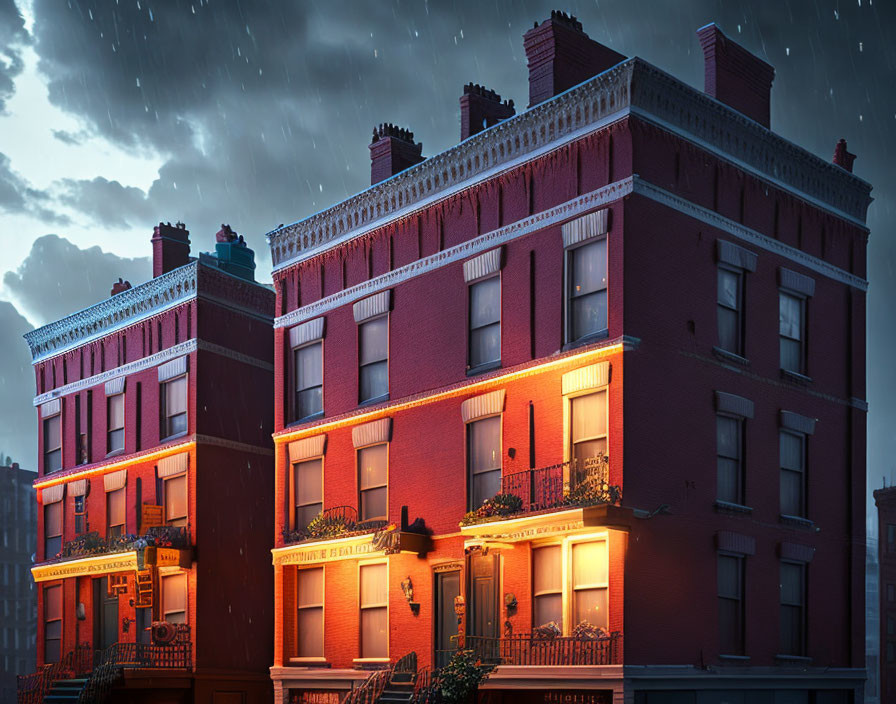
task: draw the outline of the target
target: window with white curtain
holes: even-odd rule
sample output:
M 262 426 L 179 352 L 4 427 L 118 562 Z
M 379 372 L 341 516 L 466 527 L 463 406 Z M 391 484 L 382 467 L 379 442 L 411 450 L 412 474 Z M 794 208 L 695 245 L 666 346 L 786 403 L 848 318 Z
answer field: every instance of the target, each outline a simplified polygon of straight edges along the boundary
M 572 633 L 579 624 L 586 623 L 605 629 L 609 628 L 608 609 L 608 545 L 606 540 L 579 541 L 568 539 L 559 544 L 534 547 L 532 556 L 533 606 L 532 622 L 535 627 L 554 621 L 566 634 Z M 567 610 L 564 615 L 564 604 Z
M 501 357 L 501 280 L 499 275 L 472 283 L 469 288 L 469 367 L 474 368 L 499 362 Z
M 607 545 L 606 541 L 574 543 L 572 547 L 572 585 L 573 598 L 571 627 L 586 622 L 599 627 L 608 628 L 608 574 Z
M 188 428 L 187 415 L 187 397 L 188 393 L 187 376 L 184 375 L 162 383 L 162 416 L 163 426 L 161 434 L 163 438 L 170 437 L 186 433 Z
M 170 526 L 186 526 L 188 509 L 187 492 L 187 477 L 186 473 L 163 478 L 165 516 L 166 524 Z
M 294 417 L 297 421 L 323 412 L 322 398 L 322 341 L 316 342 L 293 350 L 294 360 L 295 389 L 294 412 Z
M 186 623 L 187 597 L 187 573 L 175 573 L 161 576 L 162 603 L 161 608 L 163 620 L 177 624 Z
M 468 451 L 469 510 L 473 510 L 481 506 L 483 502 L 499 493 L 501 489 L 502 465 L 501 432 L 502 421 L 501 416 L 494 416 L 467 423 Z
M 321 513 L 323 505 L 322 499 L 323 493 L 323 460 L 319 458 L 311 460 L 294 463 L 294 529 L 301 530 L 307 527 L 311 521 Z
M 570 439 L 571 447 L 570 458 L 573 462 L 570 474 L 570 480 L 573 485 L 584 478 L 586 472 L 595 457 L 607 453 L 607 391 L 598 392 L 570 398 Z
M 125 422 L 125 406 L 124 402 L 125 398 L 124 393 L 107 396 L 107 453 L 115 452 L 124 450 Z
M 389 658 L 387 563 L 360 565 L 360 588 L 361 658 Z
M 607 299 L 607 238 L 602 238 L 567 250 L 567 323 L 566 342 L 570 343 L 604 331 L 608 328 Z
M 297 645 L 296 658 L 324 657 L 324 567 L 297 570 Z
M 360 517 L 361 521 L 381 519 L 386 521 L 388 508 L 388 447 L 386 443 L 362 448 L 357 451 L 357 457 L 359 476 L 359 491 Z

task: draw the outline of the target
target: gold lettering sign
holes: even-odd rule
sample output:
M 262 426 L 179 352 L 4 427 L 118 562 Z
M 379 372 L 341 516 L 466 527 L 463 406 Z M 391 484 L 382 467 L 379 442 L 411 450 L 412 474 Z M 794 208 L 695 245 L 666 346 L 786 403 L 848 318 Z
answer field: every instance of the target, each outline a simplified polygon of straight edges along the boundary
M 298 547 L 287 552 L 276 556 L 274 560 L 274 565 L 300 565 L 370 556 L 376 556 L 385 554 L 381 550 L 377 550 L 370 540 L 368 535 L 364 540 L 353 542 L 333 545 Z
M 564 523 L 558 523 L 532 526 L 504 533 L 484 534 L 475 533 L 476 537 L 509 542 L 516 542 L 530 540 L 543 537 L 566 534 L 584 529 L 584 522 L 580 519 Z
M 177 549 L 158 547 L 156 553 L 156 560 L 155 564 L 158 566 L 179 566 L 181 559 L 181 551 Z
M 101 558 L 89 558 L 48 565 L 32 567 L 32 572 L 35 582 L 71 577 L 113 573 L 126 570 L 131 571 L 136 570 L 136 553 L 132 552 Z
M 340 700 L 339 693 L 334 691 L 310 691 L 306 690 L 301 692 L 298 699 L 296 701 L 300 704 L 339 704 Z

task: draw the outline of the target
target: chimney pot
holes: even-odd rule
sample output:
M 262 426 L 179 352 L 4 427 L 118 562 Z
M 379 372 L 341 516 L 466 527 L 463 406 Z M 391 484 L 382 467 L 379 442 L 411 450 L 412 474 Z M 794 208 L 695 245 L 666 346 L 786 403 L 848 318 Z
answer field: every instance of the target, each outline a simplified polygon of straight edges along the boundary
M 461 137 L 462 141 L 501 121 L 513 116 L 515 112 L 513 100 L 501 102 L 501 96 L 494 91 L 480 85 L 471 83 L 464 85 L 464 94 L 460 97 L 461 120 Z
M 133 288 L 129 281 L 123 281 L 121 277 L 119 277 L 117 282 L 113 283 L 111 291 L 110 296 L 114 296 L 128 289 Z
M 190 260 L 190 247 L 189 232 L 181 222 L 175 227 L 161 222 L 155 227 L 151 241 L 153 248 L 153 278 L 157 277 L 172 270 L 188 264 Z
M 384 123 L 374 127 L 372 141 L 369 147 L 371 159 L 371 185 L 378 183 L 424 160 L 422 153 L 422 143 L 414 143 L 414 134 L 410 130 L 398 127 L 391 123 Z
M 833 163 L 841 167 L 850 172 L 853 172 L 853 164 L 856 158 L 856 155 L 851 153 L 847 150 L 847 144 L 846 140 L 841 138 L 836 145 L 833 159 Z

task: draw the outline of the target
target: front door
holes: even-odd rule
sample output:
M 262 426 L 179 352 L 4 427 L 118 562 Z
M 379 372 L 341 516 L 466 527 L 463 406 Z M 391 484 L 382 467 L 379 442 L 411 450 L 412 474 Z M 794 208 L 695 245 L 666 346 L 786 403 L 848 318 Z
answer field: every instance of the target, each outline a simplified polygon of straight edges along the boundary
M 458 631 L 457 617 L 454 610 L 454 598 L 460 595 L 460 569 L 450 570 L 434 574 L 435 620 L 435 640 L 434 667 L 439 668 L 445 666 L 457 648 L 457 639 L 451 640 L 452 636 L 456 636 Z
M 94 595 L 93 611 L 94 619 L 94 648 L 104 650 L 118 641 L 118 595 L 108 595 L 108 577 L 103 577 L 93 581 Z
M 471 637 L 467 646 L 472 648 L 484 662 L 494 661 L 498 654 L 499 620 L 498 595 L 499 589 L 499 555 L 476 555 L 469 558 L 468 570 L 469 578 L 467 613 L 467 632 Z

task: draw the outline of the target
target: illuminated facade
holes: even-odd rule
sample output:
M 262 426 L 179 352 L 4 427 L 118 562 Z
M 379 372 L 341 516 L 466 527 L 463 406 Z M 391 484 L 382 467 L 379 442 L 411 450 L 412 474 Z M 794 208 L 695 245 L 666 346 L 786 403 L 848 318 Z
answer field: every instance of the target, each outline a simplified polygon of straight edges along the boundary
M 269 701 L 270 684 L 264 674 L 270 648 L 241 645 L 270 639 L 270 581 L 259 555 L 270 548 L 270 536 L 251 527 L 271 520 L 271 414 L 266 390 L 272 382 L 271 322 L 274 294 L 253 280 L 253 254 L 228 226 L 217 234 L 216 254 L 189 257 L 189 232 L 181 225 L 159 224 L 152 237 L 154 279 L 134 287 L 119 281 L 108 300 L 26 334 L 34 359 L 39 419 L 40 465 L 37 479 L 38 543 L 32 575 L 38 589 L 37 673 L 20 680 L 20 701 L 43 701 L 42 696 L 78 692 L 92 702 L 111 692 L 113 702 Z
M 370 668 L 407 666 L 413 651 L 419 673 L 443 664 L 457 645 L 459 611 L 465 647 L 496 666 L 479 691 L 486 701 L 666 702 L 723 701 L 860 701 L 863 680 L 865 215 L 871 186 L 852 175 L 852 157 L 840 143 L 832 165 L 779 137 L 768 129 L 772 68 L 708 25 L 698 32 L 706 59 L 706 94 L 636 58 L 626 58 L 588 38 L 574 19 L 558 13 L 525 34 L 531 105 L 518 115 L 492 91 L 468 84 L 461 99 L 462 143 L 426 160 L 410 132 L 384 124 L 374 131 L 371 189 L 318 214 L 269 233 L 278 303 L 275 324 L 275 629 L 272 677 L 279 702 L 337 701 L 345 690 L 384 685 Z

